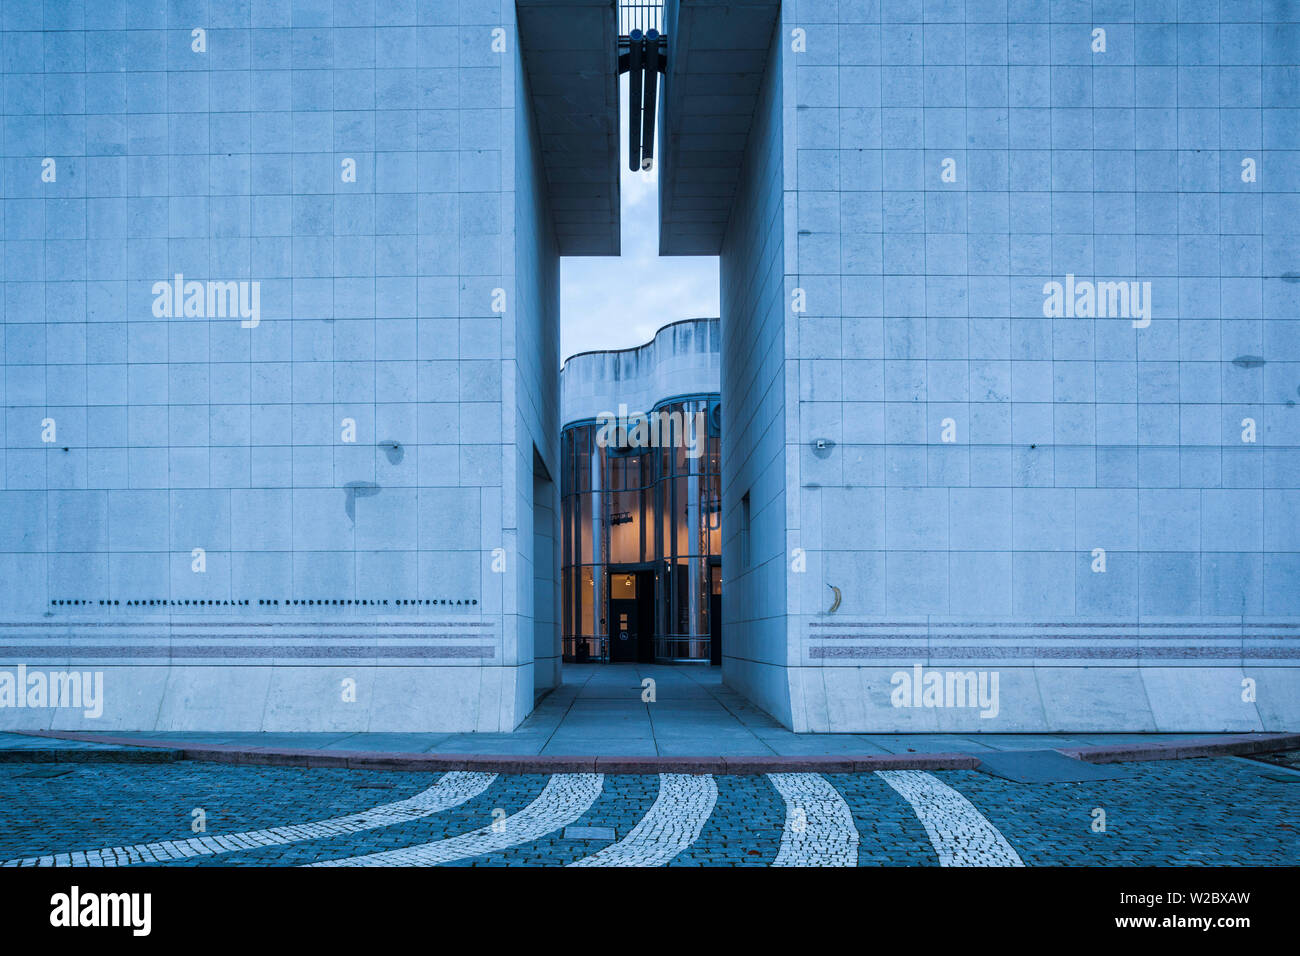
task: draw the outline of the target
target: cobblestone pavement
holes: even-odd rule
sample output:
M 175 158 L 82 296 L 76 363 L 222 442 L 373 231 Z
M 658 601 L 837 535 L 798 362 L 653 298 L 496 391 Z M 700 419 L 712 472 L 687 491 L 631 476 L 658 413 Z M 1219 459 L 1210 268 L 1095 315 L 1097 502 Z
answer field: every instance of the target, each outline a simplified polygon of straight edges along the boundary
M 251 866 L 444 864 L 481 866 L 582 865 L 764 866 L 775 865 L 1292 865 L 1300 863 L 1300 773 L 1234 757 L 1126 764 L 1127 776 L 1081 783 L 1019 783 L 975 771 L 902 771 L 858 774 L 662 775 L 423 773 L 234 766 L 187 762 L 153 765 L 89 764 L 0 764 L 0 860 L 6 864 Z

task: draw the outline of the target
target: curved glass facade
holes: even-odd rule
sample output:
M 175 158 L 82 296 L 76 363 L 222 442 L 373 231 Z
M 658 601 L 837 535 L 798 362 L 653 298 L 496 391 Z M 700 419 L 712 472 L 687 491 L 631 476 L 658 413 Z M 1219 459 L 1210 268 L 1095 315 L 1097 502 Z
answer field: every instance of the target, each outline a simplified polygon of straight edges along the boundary
M 659 661 L 708 661 L 715 656 L 713 644 L 720 587 L 720 444 L 717 426 L 717 395 L 703 395 L 659 403 L 649 414 L 650 421 L 699 423 L 693 443 L 679 441 L 663 446 L 606 441 L 605 425 L 592 421 L 569 425 L 561 434 L 563 654 L 567 660 L 653 659 Z M 636 627 L 639 612 L 643 639 L 641 656 L 620 658 L 619 638 Z M 652 641 L 645 633 L 653 625 Z

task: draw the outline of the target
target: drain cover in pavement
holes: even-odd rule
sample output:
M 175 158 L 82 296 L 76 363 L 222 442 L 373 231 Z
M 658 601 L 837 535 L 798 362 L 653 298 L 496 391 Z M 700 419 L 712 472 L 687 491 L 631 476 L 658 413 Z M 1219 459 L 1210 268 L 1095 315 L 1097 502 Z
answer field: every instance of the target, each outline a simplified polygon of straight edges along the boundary
M 1125 777 L 1130 775 L 1129 771 L 1112 764 L 1098 765 L 1071 758 L 1052 750 L 1031 750 L 1027 751 L 1011 751 L 979 754 L 979 770 L 998 777 L 1024 783 L 1074 782 Z
M 613 841 L 615 837 L 615 829 L 611 827 L 567 826 L 564 831 L 564 838 L 576 840 L 594 840 Z

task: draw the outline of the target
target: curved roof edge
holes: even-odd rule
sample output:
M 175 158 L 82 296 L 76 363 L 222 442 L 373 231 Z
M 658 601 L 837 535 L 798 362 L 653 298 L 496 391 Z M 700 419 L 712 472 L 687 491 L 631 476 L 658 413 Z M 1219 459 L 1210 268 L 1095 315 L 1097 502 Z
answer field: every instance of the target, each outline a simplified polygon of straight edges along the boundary
M 659 328 L 651 339 L 638 345 L 615 349 L 596 349 L 577 352 L 564 359 L 561 366 L 561 371 L 572 360 L 584 356 L 633 352 L 648 348 L 653 347 L 661 336 L 674 327 L 690 323 L 720 323 L 720 317 L 696 317 L 672 321 Z
M 670 396 L 692 394 L 713 394 L 720 391 L 720 319 L 710 317 L 680 320 L 662 326 L 650 341 L 631 348 L 587 351 L 568 357 L 560 371 L 560 425 L 592 418 L 623 404 L 647 410 Z

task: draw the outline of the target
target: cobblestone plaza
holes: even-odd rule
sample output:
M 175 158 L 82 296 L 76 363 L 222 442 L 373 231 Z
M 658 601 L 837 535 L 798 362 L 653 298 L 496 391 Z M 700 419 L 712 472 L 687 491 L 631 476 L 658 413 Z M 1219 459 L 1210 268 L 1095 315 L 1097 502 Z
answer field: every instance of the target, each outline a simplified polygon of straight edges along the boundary
M 1084 783 L 1023 784 L 972 771 L 890 771 L 863 774 L 649 775 L 449 773 L 445 776 L 301 768 L 226 767 L 213 764 L 123 765 L 54 765 L 60 773 L 39 779 L 29 764 L 0 765 L 0 804 L 11 806 L 0 842 L 0 865 L 120 866 L 138 864 L 175 866 L 446 865 L 469 866 L 1078 866 L 1295 865 L 1300 841 L 1296 828 L 1300 787 L 1266 764 L 1224 758 L 1127 765 L 1121 777 Z M 194 809 L 204 809 L 206 833 L 193 833 Z

